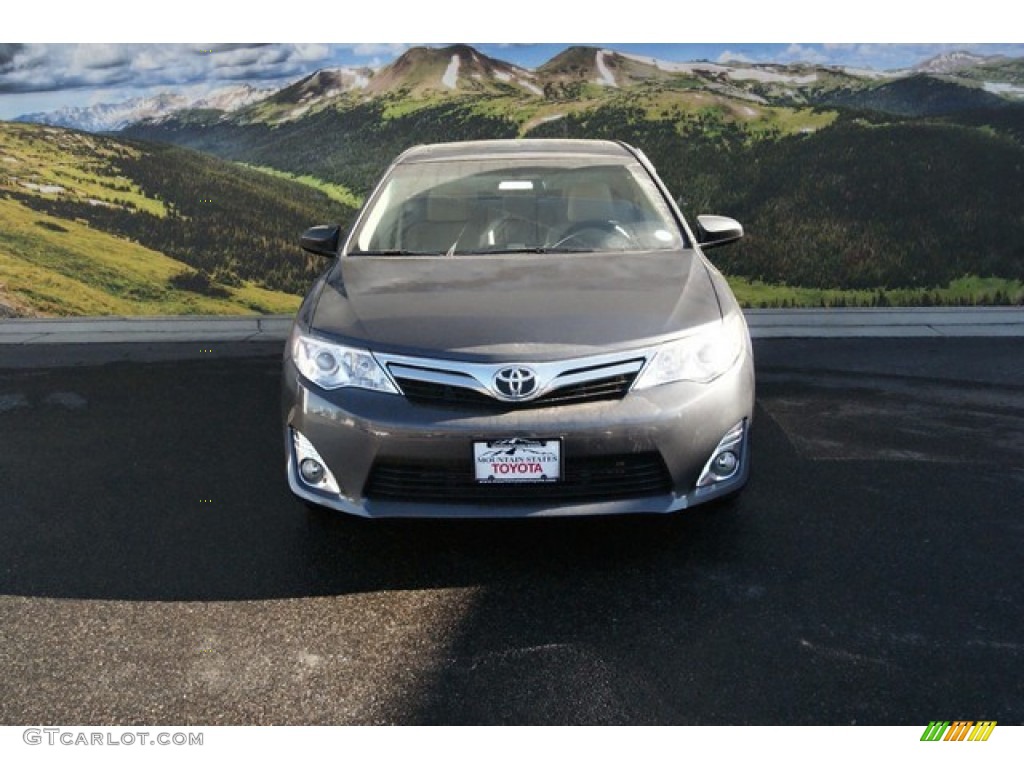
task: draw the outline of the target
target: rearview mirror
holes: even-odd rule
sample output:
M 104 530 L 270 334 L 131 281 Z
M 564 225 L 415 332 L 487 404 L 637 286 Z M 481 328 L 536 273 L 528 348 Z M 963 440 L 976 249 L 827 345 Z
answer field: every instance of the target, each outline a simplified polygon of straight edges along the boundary
M 327 257 L 333 257 L 337 255 L 339 246 L 341 229 L 339 225 L 320 225 L 307 229 L 300 238 L 300 247 L 308 252 Z
M 743 237 L 744 233 L 742 225 L 732 218 L 714 215 L 701 215 L 696 218 L 698 223 L 697 236 L 699 245 L 703 248 L 711 248 L 734 242 Z

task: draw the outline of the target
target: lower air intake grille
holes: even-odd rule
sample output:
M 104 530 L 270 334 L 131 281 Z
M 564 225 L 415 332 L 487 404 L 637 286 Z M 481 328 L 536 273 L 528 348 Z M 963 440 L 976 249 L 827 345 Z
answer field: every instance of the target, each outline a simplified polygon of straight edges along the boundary
M 470 460 L 453 464 L 413 464 L 391 461 L 380 461 L 374 467 L 365 489 L 367 499 L 416 502 L 421 501 L 509 503 L 534 500 L 553 501 L 596 501 L 615 498 L 665 494 L 671 490 L 671 478 L 661 457 L 657 452 L 615 456 L 588 457 L 566 460 L 563 479 L 556 483 L 526 484 L 479 484 L 474 481 Z

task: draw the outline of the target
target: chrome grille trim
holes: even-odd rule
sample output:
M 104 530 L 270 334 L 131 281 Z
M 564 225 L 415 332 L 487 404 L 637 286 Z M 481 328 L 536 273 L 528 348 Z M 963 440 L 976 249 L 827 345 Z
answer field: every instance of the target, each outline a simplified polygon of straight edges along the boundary
M 452 386 L 472 390 L 488 396 L 494 396 L 491 391 L 470 374 L 462 373 L 452 373 L 448 371 L 410 366 L 395 363 L 386 366 L 393 379 L 409 379 L 436 384 Z
M 470 390 L 502 403 L 527 404 L 564 388 L 619 376 L 630 377 L 630 381 L 642 370 L 653 350 L 643 349 L 589 357 L 538 363 L 529 362 L 473 363 L 462 361 L 411 357 L 379 353 L 373 353 L 400 389 L 399 379 L 404 379 Z M 530 397 L 514 401 L 504 396 L 492 386 L 497 371 L 514 365 L 529 367 L 537 374 L 538 387 Z

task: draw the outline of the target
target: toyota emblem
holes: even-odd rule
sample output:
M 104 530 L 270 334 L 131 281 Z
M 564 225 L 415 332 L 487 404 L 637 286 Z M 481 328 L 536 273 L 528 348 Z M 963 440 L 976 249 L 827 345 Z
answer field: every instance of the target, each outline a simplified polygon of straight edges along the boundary
M 520 366 L 502 368 L 496 373 L 494 379 L 494 387 L 498 394 L 509 400 L 521 400 L 526 399 L 536 393 L 538 387 L 537 376 L 532 369 Z

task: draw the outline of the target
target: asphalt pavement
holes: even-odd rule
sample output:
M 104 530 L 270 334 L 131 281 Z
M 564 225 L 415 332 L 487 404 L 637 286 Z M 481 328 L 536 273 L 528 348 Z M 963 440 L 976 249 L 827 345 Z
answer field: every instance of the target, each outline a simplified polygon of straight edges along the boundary
M 457 723 L 678 724 L 913 724 L 962 719 L 1024 724 L 1024 581 L 1020 578 L 1024 543 L 1024 342 L 1019 338 L 757 339 L 758 388 L 751 484 L 733 504 L 666 517 L 514 521 L 369 521 L 309 513 L 286 489 L 279 415 L 280 339 L 70 346 L 58 342 L 0 348 L 0 724 L 410 724 Z

